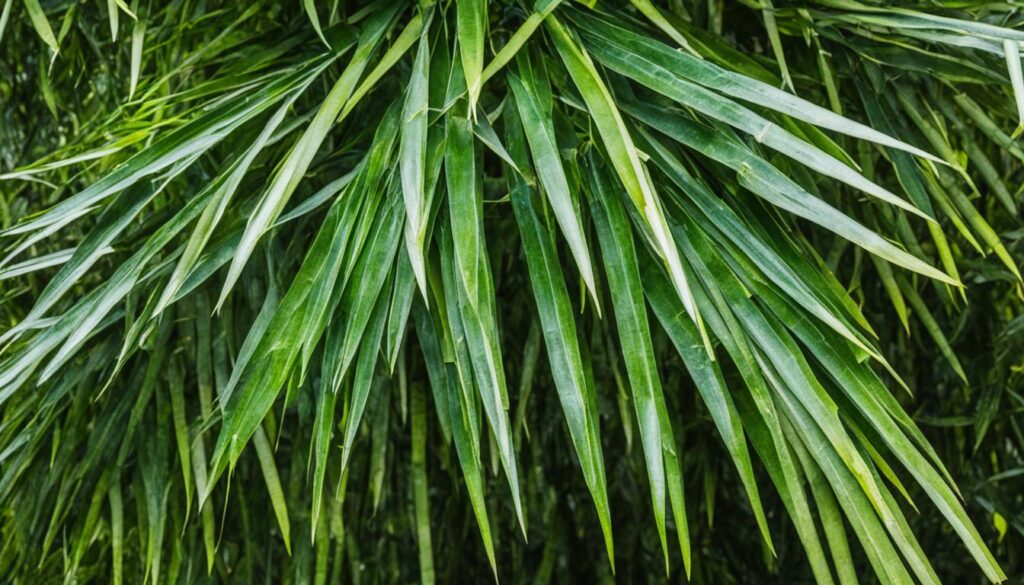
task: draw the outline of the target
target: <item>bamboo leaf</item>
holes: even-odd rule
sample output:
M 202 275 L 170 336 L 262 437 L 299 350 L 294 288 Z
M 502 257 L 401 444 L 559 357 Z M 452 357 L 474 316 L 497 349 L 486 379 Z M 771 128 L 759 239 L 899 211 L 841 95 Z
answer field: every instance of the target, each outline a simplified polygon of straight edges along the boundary
M 586 375 L 572 308 L 564 277 L 558 264 L 557 255 L 552 235 L 540 220 L 533 201 L 534 195 L 520 175 L 513 175 L 509 186 L 517 223 L 523 238 L 523 246 L 530 272 L 530 280 L 537 304 L 549 362 L 558 392 L 559 399 L 588 488 L 594 500 L 610 561 L 614 564 L 614 547 L 612 537 L 609 504 L 601 446 L 599 438 L 599 417 L 593 408 L 595 389 Z M 521 125 L 512 122 L 509 131 L 509 141 L 514 156 L 526 167 L 526 138 Z
M 485 0 L 457 0 L 456 5 L 459 51 L 468 91 L 469 109 L 471 116 L 475 116 L 477 102 L 479 98 L 483 80 L 484 45 L 487 32 L 488 4 Z
M 59 53 L 60 48 L 46 15 L 38 0 L 24 0 L 25 7 L 27 11 L 32 24 L 36 32 L 43 41 L 55 54 Z M 9 9 L 5 7 L 5 17 Z
M 693 301 L 677 249 L 671 240 L 661 203 L 640 161 L 640 157 L 610 94 L 589 57 L 569 35 L 565 28 L 554 16 L 550 16 L 545 22 L 558 51 L 597 126 L 602 141 L 614 168 L 637 210 L 646 224 L 645 232 L 657 253 L 668 269 L 673 284 L 686 311 L 698 326 L 706 349 L 710 356 L 712 349 Z

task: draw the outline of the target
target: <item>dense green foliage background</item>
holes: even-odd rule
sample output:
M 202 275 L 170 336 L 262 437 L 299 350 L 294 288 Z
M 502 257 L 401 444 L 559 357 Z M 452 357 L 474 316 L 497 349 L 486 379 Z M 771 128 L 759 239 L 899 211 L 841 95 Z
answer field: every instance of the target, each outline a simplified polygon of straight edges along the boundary
M 86 1 L 0 0 L 0 581 L 16 583 L 300 583 L 487 582 L 631 582 L 796 583 L 1024 581 L 1024 293 L 1021 289 L 1024 86 L 1019 51 L 1024 25 L 1015 2 L 802 0 L 529 1 L 349 2 Z

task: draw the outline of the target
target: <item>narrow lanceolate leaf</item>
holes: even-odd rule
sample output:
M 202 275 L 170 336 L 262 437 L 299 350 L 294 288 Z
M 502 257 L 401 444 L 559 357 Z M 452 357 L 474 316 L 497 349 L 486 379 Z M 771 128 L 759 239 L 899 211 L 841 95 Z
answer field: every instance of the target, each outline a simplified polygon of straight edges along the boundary
M 533 159 L 533 169 L 550 204 L 552 210 L 579 268 L 588 291 L 598 306 L 594 273 L 578 207 L 571 195 L 559 152 L 549 111 L 534 98 L 543 91 L 536 88 L 536 84 L 547 84 L 547 80 L 535 75 L 525 60 L 519 70 L 523 78 L 513 75 L 508 77 Z
M 331 434 L 335 424 L 334 410 L 338 395 L 351 364 L 357 362 L 356 378 L 352 383 L 351 398 L 346 401 L 347 420 L 342 453 L 342 471 L 346 468 L 354 439 L 368 395 L 387 308 L 386 297 L 381 295 L 398 246 L 401 216 L 400 209 L 396 202 L 385 202 L 388 207 L 374 222 L 374 230 L 370 232 L 369 243 L 361 250 L 348 250 L 349 255 L 360 254 L 352 271 L 353 277 L 341 283 L 344 289 L 335 309 L 334 325 L 329 334 L 325 348 L 318 409 L 316 414 L 313 451 L 314 461 L 312 515 L 314 520 L 318 519 L 330 446 Z M 305 328 L 323 330 L 326 319 Z M 316 337 L 310 337 L 308 347 L 316 346 Z M 336 241 L 347 239 L 335 234 Z M 372 218 L 362 217 L 363 222 Z
M 822 437 L 813 439 L 813 455 L 819 462 L 834 458 L 842 463 L 844 478 L 847 471 L 855 481 L 859 491 L 882 522 L 917 576 L 924 582 L 934 582 L 934 575 L 927 559 L 918 549 L 912 533 L 901 528 L 899 520 L 900 511 L 887 500 L 887 487 L 880 484 L 839 418 L 837 406 L 815 375 L 805 357 L 780 320 L 761 311 L 748 299 L 749 295 L 738 284 L 727 266 L 704 238 L 692 238 L 694 260 L 702 263 L 698 270 L 706 283 L 722 283 L 724 292 L 735 307 L 743 327 L 750 336 L 757 351 L 755 355 L 766 378 L 786 403 L 789 412 L 807 420 L 797 425 L 798 430 Z M 809 424 L 814 429 L 804 429 Z
M 339 394 L 324 383 L 319 389 L 316 396 L 316 411 L 312 431 L 311 449 L 313 460 L 313 472 L 311 502 L 311 530 L 315 531 L 321 510 L 324 493 L 324 483 L 327 472 L 327 464 L 332 444 L 333 432 L 336 425 L 336 407 Z
M 790 92 L 795 92 L 788 65 L 784 54 L 775 13 L 775 8 L 771 0 L 765 0 L 762 14 L 769 39 L 775 58 L 779 65 L 780 71 L 784 85 L 788 88 Z
M 700 219 L 707 225 L 712 225 L 722 235 L 716 239 L 719 245 L 733 245 L 739 248 L 766 277 L 806 310 L 827 324 L 869 354 L 874 355 L 869 346 L 853 325 L 847 322 L 835 307 L 835 300 L 822 290 L 826 287 L 816 277 L 816 273 L 809 263 L 799 262 L 795 264 L 792 256 L 787 257 L 770 245 L 772 236 L 755 231 L 738 216 L 735 211 L 712 193 L 709 187 L 699 181 L 685 169 L 681 161 L 676 157 L 662 143 L 643 131 L 644 146 L 648 151 L 655 165 L 693 201 L 693 206 L 683 205 L 686 213 Z
M 485 83 L 513 59 L 541 25 L 546 17 L 558 7 L 562 0 L 539 0 L 534 7 L 534 11 L 530 14 L 489 63 L 482 73 L 482 79 L 481 83 Z
M 469 302 L 474 306 L 478 306 L 480 295 L 479 276 L 486 252 L 483 237 L 483 207 L 482 194 L 477 184 L 476 157 L 471 122 L 466 118 L 449 116 L 447 120 L 447 143 L 445 153 L 445 172 L 448 194 L 448 208 L 454 243 L 454 251 L 459 277 Z
M 313 26 L 316 33 L 322 42 L 330 49 L 330 44 L 324 36 L 318 14 L 315 0 L 303 0 L 303 6 L 311 23 Z
M 1013 90 L 1018 113 L 1018 127 L 1013 136 L 1019 135 L 1024 128 L 1024 72 L 1022 72 L 1021 60 L 1018 41 L 1003 39 L 1003 48 Z
M 186 495 L 186 517 L 191 509 L 192 491 L 192 482 L 191 473 L 192 469 L 189 445 L 189 436 L 186 418 L 186 411 L 182 373 L 179 365 L 176 361 L 170 369 L 169 389 L 173 424 L 176 444 L 182 473 L 182 477 Z
M 922 150 L 767 84 L 672 49 L 657 40 L 642 36 L 587 13 L 576 11 L 572 16 L 583 24 L 581 28 L 585 41 L 603 63 L 629 77 L 633 72 L 644 77 L 655 76 L 665 83 L 671 84 L 676 80 L 687 80 L 705 87 L 840 133 L 895 148 L 938 162 L 938 158 Z M 617 66 L 621 61 L 624 71 Z M 619 59 L 614 58 L 617 50 Z
M 596 403 L 596 393 L 587 376 L 576 329 L 575 317 L 552 235 L 538 216 L 534 202 L 534 195 L 522 177 L 515 173 L 510 179 L 510 195 L 530 273 L 530 279 L 540 318 L 549 362 L 566 422 L 588 487 L 594 500 L 610 560 L 615 563 L 608 498 L 599 430 L 599 416 L 593 407 Z M 511 154 L 526 166 L 526 145 L 521 126 L 515 121 L 510 121 L 508 131 Z
M 43 41 L 55 54 L 59 52 L 60 48 L 46 15 L 38 0 L 24 0 L 25 7 L 32 24 L 36 32 Z M 5 7 L 5 17 L 7 13 L 7 9 Z
M 901 289 L 905 292 L 906 297 L 915 313 L 917 318 L 923 325 L 950 365 L 964 383 L 969 382 L 958 359 L 952 349 L 947 338 L 913 286 L 905 280 L 900 279 Z
M 128 100 L 131 100 L 134 95 L 139 80 L 142 67 L 142 60 L 144 43 L 147 25 L 146 12 L 140 12 L 139 17 L 132 28 L 131 43 L 130 79 Z
M 241 240 L 233 256 L 217 305 L 219 310 L 236 282 L 258 241 L 279 216 L 308 169 L 321 145 L 355 90 L 357 84 L 383 36 L 391 27 L 398 6 L 375 13 L 361 31 L 358 45 L 346 67 L 333 86 L 304 133 L 279 166 L 270 185 L 262 196 L 256 209 L 251 213 Z
M 452 265 L 451 250 L 447 246 L 448 239 L 443 239 L 442 243 L 440 271 L 444 290 L 439 292 L 435 306 L 440 311 L 443 305 L 448 320 L 440 327 L 444 331 L 445 373 L 448 388 L 447 401 L 453 439 L 470 500 L 479 528 L 488 559 L 493 571 L 497 574 L 494 547 L 482 491 L 479 404 L 479 393 L 475 387 L 471 359 L 467 350 L 467 341 L 459 308 L 457 287 L 452 282 L 458 278 Z
M 2 41 L 7 25 L 14 0 L 5 0 L 2 12 L 0 12 L 0 41 Z
M 399 361 L 405 349 L 405 340 L 416 289 L 415 278 L 407 255 L 400 250 L 398 254 L 396 273 L 394 277 L 393 289 L 390 298 L 390 305 L 383 352 L 390 373 L 395 373 L 395 366 Z
M 682 305 L 701 331 L 706 350 L 711 353 L 711 347 L 687 283 L 687 276 L 680 261 L 678 250 L 672 240 L 661 203 L 648 176 L 615 102 L 590 59 L 555 16 L 551 15 L 544 21 L 561 58 L 587 105 L 615 171 L 644 222 L 646 233 L 658 255 L 665 264 Z
M 475 116 L 476 107 L 483 81 L 484 54 L 487 32 L 488 4 L 487 0 L 457 0 L 456 4 L 459 51 L 469 96 L 469 110 L 471 116 Z
M 773 403 L 771 392 L 754 356 L 748 340 L 728 306 L 722 303 L 722 296 L 713 289 L 705 296 L 699 287 L 697 297 L 712 329 L 734 361 L 749 391 L 749 396 L 741 391 L 733 395 L 746 432 L 765 465 L 796 528 L 816 581 L 822 585 L 829 585 L 833 582 L 803 486 L 804 478 L 794 460 L 791 446 L 784 436 L 778 411 Z M 711 303 L 715 303 L 721 311 L 717 312 Z
M 78 246 L 70 259 L 66 262 L 41 291 L 33 308 L 18 325 L 8 330 L 0 337 L 0 341 L 19 338 L 28 329 L 36 327 L 38 322 L 88 271 L 99 259 L 103 251 L 126 229 L 128 225 L 145 206 L 161 193 L 171 179 L 180 171 L 180 167 L 171 171 L 170 175 L 158 184 L 149 183 L 136 186 L 121 195 L 117 199 L 100 217 L 96 225 Z M 127 263 L 118 268 L 122 274 L 138 274 Z M 117 283 L 124 287 L 126 283 Z M 144 254 L 147 250 L 139 250 Z M 150 249 L 150 253 L 157 251 Z
M 344 216 L 343 231 L 338 234 L 339 248 L 344 249 L 345 260 L 333 282 L 324 282 L 318 296 L 332 298 L 326 302 L 320 299 L 313 300 L 320 317 L 306 329 L 313 327 L 322 332 L 330 309 L 335 311 L 335 318 L 344 317 L 344 327 L 333 328 L 329 333 L 324 351 L 323 381 L 336 393 L 344 379 L 362 341 L 363 334 L 393 265 L 401 231 L 401 207 L 396 200 L 398 196 L 395 189 L 383 196 L 379 182 L 391 160 L 390 145 L 381 144 L 383 157 L 367 167 L 367 178 L 374 179 L 359 182 L 353 188 L 353 193 L 363 193 L 363 199 L 353 199 Z M 304 342 L 303 361 L 308 360 L 316 346 L 317 336 L 313 335 Z M 392 136 L 391 132 L 384 132 L 380 142 Z M 335 291 L 336 287 L 343 289 L 339 296 Z
M 483 478 L 478 454 L 474 454 L 470 442 L 478 437 L 470 437 L 473 425 L 470 421 L 476 416 L 476 403 L 466 404 L 460 399 L 464 392 L 460 387 L 460 377 L 456 372 L 456 368 L 449 364 L 445 378 L 447 385 L 447 402 L 450 408 L 448 415 L 452 425 L 453 440 L 471 504 L 480 532 L 492 571 L 497 574 L 494 546 L 483 491 Z M 470 387 L 466 392 L 473 392 Z
M 160 579 L 168 519 L 167 508 L 167 491 L 164 489 L 170 472 L 167 457 L 169 453 L 169 410 L 164 402 L 157 399 L 155 411 L 151 410 L 148 422 L 155 430 L 141 436 L 140 459 L 139 463 L 146 520 L 145 536 L 144 575 L 158 584 Z
M 116 0 L 107 0 L 107 8 L 109 23 L 111 38 L 111 40 L 116 42 L 119 30 L 120 16 Z
M 670 23 L 656 6 L 649 0 L 630 0 L 633 5 L 649 20 L 660 30 L 667 35 L 682 48 L 686 50 L 698 58 L 701 58 L 700 54 L 694 50 L 686 38 L 681 34 L 679 30 Z
M 711 118 L 734 127 L 753 136 L 755 140 L 808 166 L 818 172 L 841 181 L 862 191 L 927 219 L 931 219 L 915 207 L 865 177 L 839 160 L 815 146 L 795 136 L 780 126 L 748 109 L 697 84 L 678 76 L 670 69 L 671 64 L 653 61 L 645 55 L 625 52 L 622 48 L 594 37 L 587 37 L 593 40 L 590 45 L 601 62 L 619 73 L 636 80 L 682 105 L 694 109 Z M 676 56 L 682 53 L 672 52 Z
M 360 103 L 363 97 L 372 90 L 381 79 L 417 41 L 425 25 L 423 16 L 417 13 L 407 24 L 382 56 L 375 67 L 368 73 L 347 102 L 339 117 L 339 121 L 344 120 L 355 106 Z
M 95 209 L 97 204 L 146 178 L 185 161 L 193 161 L 225 138 L 245 122 L 276 105 L 292 92 L 313 80 L 337 57 L 337 53 L 310 62 L 287 74 L 278 74 L 252 93 L 247 100 L 229 100 L 219 104 L 182 126 L 158 139 L 150 146 L 140 151 L 99 180 L 72 196 L 64 199 L 43 213 L 4 231 L 6 235 L 26 234 L 77 219 Z M 338 47 L 339 53 L 352 45 L 351 37 L 349 42 Z
M 286 499 L 274 458 L 274 454 L 269 441 L 263 428 L 259 427 L 253 436 L 253 443 L 275 515 L 287 552 L 291 552 L 290 535 L 290 522 L 288 514 Z
M 739 473 L 763 538 L 770 548 L 774 549 L 753 471 L 752 465 L 736 408 L 725 386 L 725 382 L 717 362 L 711 361 L 705 353 L 698 350 L 699 336 L 695 326 L 681 316 L 675 306 L 674 297 L 663 273 L 653 266 L 646 266 L 643 278 L 644 290 L 654 312 L 682 359 L 705 403 Z
M 862 366 L 854 368 L 838 366 L 851 358 L 841 344 L 831 343 L 828 335 L 823 335 L 819 327 L 788 306 L 772 304 L 780 316 L 786 320 L 802 342 L 806 344 L 883 439 L 899 460 L 919 483 L 952 526 L 989 577 L 995 582 L 1006 578 L 975 528 L 968 519 L 960 501 L 948 481 L 943 479 L 944 469 L 937 470 L 911 441 L 927 445 L 916 426 L 878 377 L 868 368 Z M 761 291 L 762 296 L 772 301 L 773 295 Z
M 299 356 L 305 309 L 310 293 L 324 274 L 336 273 L 342 259 L 339 254 L 330 252 L 338 244 L 336 236 L 340 221 L 342 205 L 336 201 L 310 247 L 295 279 L 282 300 L 273 310 L 263 327 L 252 328 L 243 347 L 250 346 L 251 358 L 242 364 L 237 364 L 229 383 L 233 389 L 228 396 L 221 396 L 223 423 L 212 458 L 206 493 L 201 496 L 201 504 L 206 501 L 220 475 L 237 460 L 248 440 L 256 431 L 277 397 Z
M 810 194 L 780 171 L 727 134 L 689 121 L 682 114 L 673 115 L 662 109 L 639 105 L 629 111 L 635 111 L 640 119 L 650 126 L 736 170 L 739 182 L 770 202 L 794 214 L 819 224 L 886 260 L 929 277 L 954 285 L 959 283 L 940 271 L 894 245 L 822 200 Z
M 352 283 L 351 293 L 347 290 L 338 309 L 348 314 L 345 337 L 342 348 L 359 346 L 356 371 L 342 451 L 342 469 L 346 467 L 357 428 L 365 405 L 389 306 L 387 296 L 381 294 L 398 247 L 400 228 L 400 212 L 397 204 L 393 204 L 380 223 L 380 230 L 373 235 L 373 239 L 360 262 L 361 267 Z M 334 373 L 336 381 L 345 375 Z
M 371 319 L 357 361 L 349 398 L 349 414 L 344 426 L 344 434 L 342 446 L 342 471 L 346 469 L 351 456 L 353 444 L 372 388 L 374 384 L 374 373 L 377 362 L 380 342 L 384 326 L 387 306 L 386 302 L 380 302 Z
M 413 303 L 412 314 L 416 333 L 427 369 L 427 378 L 430 383 L 437 421 L 440 427 L 443 442 L 447 445 L 451 445 L 452 437 L 451 424 L 447 400 L 447 383 L 444 379 L 445 362 L 441 352 L 441 347 L 434 321 L 424 308 L 424 303 Z
M 74 249 L 67 249 L 40 256 L 0 269 L 0 280 L 5 280 L 53 267 L 62 265 L 72 258 L 74 253 Z M 108 246 L 99 252 L 101 256 L 113 252 L 113 248 Z
M 845 525 L 835 496 L 824 477 L 808 458 L 803 458 L 804 470 L 808 477 L 811 490 L 833 559 L 840 585 L 856 585 L 858 581 L 857 574 L 847 541 Z M 794 450 L 803 448 L 798 443 L 793 445 Z
M 209 204 L 205 207 L 159 299 L 155 314 L 159 315 L 162 311 L 176 296 L 194 267 L 220 221 L 234 194 L 254 160 L 266 145 L 283 120 L 298 94 L 295 95 L 273 114 L 260 134 L 241 157 L 230 166 L 227 172 L 219 176 L 207 189 L 211 192 Z
M 453 245 L 458 245 L 454 235 L 458 221 L 451 218 L 453 237 L 443 239 L 441 253 L 444 292 L 449 324 L 453 336 L 458 335 L 461 340 L 456 350 L 460 375 L 472 378 L 473 384 L 464 381 L 461 386 L 464 391 L 476 389 L 488 423 L 495 439 L 495 447 L 511 491 L 514 508 L 524 535 L 526 534 L 514 448 L 508 413 L 508 395 L 504 364 L 499 339 L 493 282 L 482 236 L 474 242 L 478 249 L 473 277 L 477 290 L 475 303 L 462 278 L 468 267 Z M 462 126 L 454 132 L 460 134 L 470 132 L 468 120 L 462 119 L 457 122 Z M 449 145 L 449 149 L 464 146 L 473 149 L 457 136 Z M 461 227 L 482 231 L 482 222 L 477 225 Z M 474 439 L 474 451 L 479 452 L 478 439 Z M 463 154 L 455 156 L 455 161 L 462 161 Z M 449 198 L 456 196 L 449 187 Z M 462 402 L 470 403 L 468 397 Z
M 863 12 L 856 17 L 865 22 L 880 22 L 886 26 L 903 27 L 914 29 L 927 29 L 940 30 L 977 35 L 983 37 L 1024 41 L 1024 31 L 995 25 L 989 23 L 926 13 L 902 7 L 873 6 L 854 0 L 823 0 L 824 5 L 851 11 Z
M 670 477 L 666 470 L 672 464 L 665 460 L 675 457 L 675 441 L 657 368 L 631 228 L 624 208 L 614 189 L 611 179 L 596 157 L 591 156 L 588 162 L 588 182 L 590 189 L 591 205 L 600 241 L 605 270 L 608 279 L 618 333 L 629 380 L 648 472 L 656 524 L 668 567 L 668 550 L 665 532 L 666 487 L 669 481 L 679 482 L 668 489 L 674 498 L 682 495 L 681 475 L 674 474 Z M 684 516 L 675 518 L 683 558 L 688 572 L 690 555 L 687 522 Z M 673 505 L 683 506 L 681 499 Z
M 433 186 L 428 190 L 425 181 L 425 169 L 427 165 L 427 137 L 429 94 L 430 45 L 428 36 L 425 32 L 421 37 L 407 88 L 402 117 L 400 152 L 400 171 L 406 217 L 405 240 L 410 261 L 423 299 L 428 300 L 424 255 L 425 241 L 431 206 Z

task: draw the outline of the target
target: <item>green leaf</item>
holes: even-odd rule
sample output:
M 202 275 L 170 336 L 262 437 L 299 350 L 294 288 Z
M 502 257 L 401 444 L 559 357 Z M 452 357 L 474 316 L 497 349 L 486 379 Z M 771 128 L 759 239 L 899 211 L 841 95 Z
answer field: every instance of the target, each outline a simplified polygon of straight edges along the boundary
M 314 0 L 303 0 L 303 6 L 317 35 L 324 44 L 330 49 L 330 44 L 324 36 Z
M 141 73 L 143 52 L 147 24 L 146 17 L 146 12 L 140 12 L 139 18 L 137 18 L 132 30 L 131 39 L 130 82 L 128 99 L 131 100 L 135 93 Z
M 468 90 L 469 110 L 471 116 L 475 116 L 477 102 L 479 98 L 483 80 L 482 74 L 483 70 L 485 39 L 487 34 L 488 4 L 487 0 L 456 0 L 457 25 L 459 49 L 460 56 Z
M 286 549 L 290 553 L 291 549 L 290 538 L 290 524 L 285 497 L 270 444 L 262 427 L 258 427 L 253 437 L 253 443 L 274 511 Z
M 735 406 L 725 388 L 725 383 L 717 363 L 709 359 L 706 353 L 696 349 L 701 346 L 700 338 L 695 326 L 680 316 L 664 275 L 656 267 L 648 266 L 643 271 L 644 291 L 658 320 L 682 358 L 688 371 L 695 380 L 695 384 L 709 410 L 722 438 L 739 473 L 763 538 L 769 549 L 774 550 L 753 472 L 752 465 Z
M 400 148 L 400 166 L 403 196 L 405 202 L 406 222 L 405 239 L 409 257 L 423 300 L 428 298 L 427 291 L 424 255 L 425 241 L 433 190 L 433 184 L 429 189 L 425 182 L 425 168 L 427 164 L 427 138 L 429 93 L 429 71 L 430 53 L 428 36 L 424 33 L 420 38 L 417 52 L 407 89 L 402 115 L 402 124 Z
M 573 39 L 556 17 L 550 16 L 545 22 L 560 56 L 581 95 L 595 123 L 613 167 L 645 224 L 645 235 L 667 268 L 673 285 L 687 312 L 697 325 L 708 353 L 712 351 L 687 283 L 687 276 L 680 261 L 678 251 L 671 239 L 660 200 L 641 163 L 639 154 L 612 97 L 589 57 Z
M 615 566 L 609 504 L 599 430 L 599 417 L 594 408 L 596 391 L 586 375 L 571 302 L 559 263 L 553 235 L 541 221 L 533 202 L 534 194 L 521 176 L 512 173 L 509 186 L 510 194 L 530 273 L 530 281 L 537 305 L 549 363 L 561 406 L 589 491 L 593 497 L 610 562 Z M 508 133 L 512 155 L 525 167 L 526 141 L 522 126 L 510 121 Z
M 770 147 L 773 139 L 788 142 L 786 135 L 762 118 L 751 112 L 707 90 L 719 92 L 833 131 L 901 150 L 934 161 L 939 159 L 915 147 L 762 82 L 675 50 L 655 40 L 634 33 L 591 15 L 576 11 L 572 18 L 581 21 L 584 40 L 603 64 L 622 74 L 632 78 L 671 98 L 731 125 L 750 124 L 748 132 Z M 700 105 L 706 98 L 708 106 Z
M 38 0 L 24 0 L 25 7 L 28 13 L 32 25 L 39 36 L 44 42 L 55 54 L 59 53 L 60 48 L 46 15 Z M 6 18 L 9 8 L 5 7 L 4 14 Z
M 774 167 L 722 131 L 716 131 L 685 120 L 681 115 L 669 116 L 662 110 L 638 105 L 635 110 L 639 118 L 651 127 L 656 128 L 691 148 L 698 148 L 707 156 L 736 170 L 739 183 L 774 204 L 794 214 L 814 222 L 857 244 L 884 259 L 929 277 L 954 285 L 961 284 L 943 273 L 895 246 L 822 200 L 813 196 Z
M 467 118 L 447 116 L 447 143 L 445 151 L 445 174 L 448 192 L 448 208 L 456 263 L 461 285 L 465 288 L 468 301 L 473 306 L 478 305 L 481 294 L 480 290 L 479 275 L 482 270 L 481 266 L 485 261 L 485 251 L 482 229 L 483 200 L 477 184 L 476 157 L 471 124 Z
M 356 84 L 384 35 L 391 27 L 396 9 L 376 12 L 360 33 L 359 42 L 348 64 L 333 86 L 306 130 L 279 166 L 269 186 L 261 197 L 258 205 L 251 213 L 241 240 L 236 249 L 216 307 L 220 308 L 240 275 L 257 242 L 278 217 L 305 174 L 313 159 L 342 110 L 353 96 Z
M 294 102 L 296 94 L 277 110 L 252 145 L 229 168 L 227 173 L 222 174 L 205 190 L 209 192 L 209 202 L 204 208 L 180 258 L 159 299 L 155 314 L 160 314 L 178 293 L 188 276 L 194 268 L 246 173 L 248 172 L 255 158 L 264 148 Z
M 463 392 L 477 390 L 487 420 L 496 442 L 496 450 L 510 487 L 513 503 L 521 530 L 525 537 L 526 529 L 522 508 L 521 494 L 508 414 L 508 398 L 504 367 L 498 336 L 493 284 L 483 242 L 479 242 L 479 264 L 476 268 L 475 280 L 480 286 L 475 305 L 459 271 L 465 269 L 457 251 L 450 246 L 458 246 L 453 234 L 451 238 L 444 237 L 441 253 L 442 268 L 447 315 L 460 376 L 472 377 L 473 383 L 463 380 L 461 387 Z M 477 432 L 471 429 L 475 456 L 479 457 L 479 440 Z M 469 133 L 468 120 L 463 120 L 463 128 L 457 132 Z M 457 140 L 449 144 L 455 149 L 461 142 Z M 469 399 L 464 397 L 462 403 L 469 404 Z M 450 190 L 449 197 L 454 197 L 454 192 Z M 453 233 L 456 221 L 452 219 Z
M 511 61 L 528 41 L 543 22 L 546 17 L 550 14 L 560 5 L 562 0 L 538 0 L 534 6 L 534 10 L 523 22 L 488 64 L 481 74 L 481 85 L 485 83 Z
M 220 142 L 244 123 L 270 108 L 299 88 L 312 82 L 339 54 L 335 53 L 309 62 L 288 74 L 275 74 L 246 100 L 226 100 L 155 141 L 150 147 L 142 150 L 99 180 L 72 196 L 63 199 L 47 211 L 4 231 L 5 235 L 16 235 L 39 231 L 55 225 L 60 226 L 83 216 L 96 208 L 100 202 L 136 184 L 143 179 L 177 165 L 193 162 L 201 155 Z M 353 41 L 339 46 L 339 53 L 350 47 Z
M 561 230 L 566 239 L 590 295 L 598 306 L 594 273 L 578 207 L 572 198 L 559 153 L 553 126 L 550 121 L 550 110 L 545 111 L 544 106 L 533 97 L 546 92 L 537 88 L 537 84 L 547 84 L 547 79 L 533 69 L 527 60 L 521 58 L 519 70 L 522 79 L 512 74 L 508 77 L 533 159 L 533 168 Z
M 256 432 L 291 372 L 300 352 L 304 311 L 309 295 L 323 274 L 336 274 L 341 260 L 336 250 L 339 243 L 335 236 L 340 220 L 342 205 L 337 201 L 329 213 L 309 250 L 295 279 L 265 325 L 251 330 L 246 340 L 253 358 L 235 366 L 227 393 L 221 397 L 223 423 L 211 461 L 207 490 L 201 497 L 201 504 L 206 501 L 220 475 L 237 460 L 246 442 Z
M 606 274 L 608 278 L 620 343 L 628 375 L 650 482 L 655 519 L 668 569 L 668 552 L 665 533 L 665 508 L 666 488 L 671 495 L 682 555 L 689 574 L 690 542 L 684 508 L 682 478 L 675 452 L 675 440 L 656 362 L 632 232 L 622 203 L 614 194 L 613 182 L 593 155 L 588 161 L 588 183 L 590 187 L 591 205 L 600 241 Z

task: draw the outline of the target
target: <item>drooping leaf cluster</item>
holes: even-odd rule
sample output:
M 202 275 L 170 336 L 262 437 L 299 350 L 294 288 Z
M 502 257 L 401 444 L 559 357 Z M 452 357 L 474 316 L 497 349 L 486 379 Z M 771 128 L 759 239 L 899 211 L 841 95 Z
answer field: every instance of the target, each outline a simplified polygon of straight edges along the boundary
M 51 2 L 3 0 L 0 12 L 0 573 L 17 583 L 389 582 L 679 580 L 705 583 L 808 580 L 823 584 L 1001 581 L 1022 566 L 1024 295 L 1021 288 L 1024 91 L 1019 48 L 1024 32 L 1014 6 L 996 3 L 722 0 L 350 2 Z

